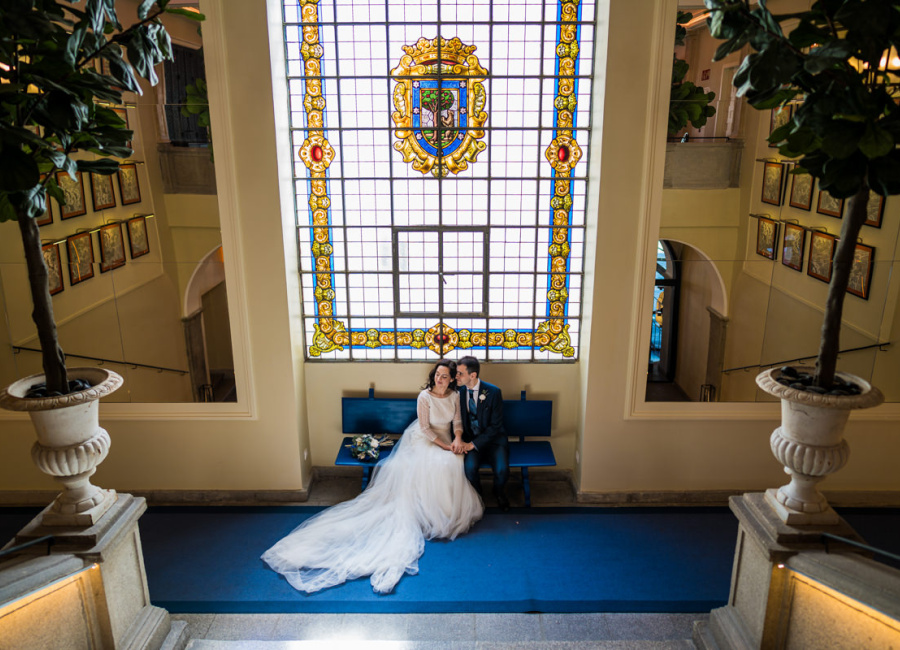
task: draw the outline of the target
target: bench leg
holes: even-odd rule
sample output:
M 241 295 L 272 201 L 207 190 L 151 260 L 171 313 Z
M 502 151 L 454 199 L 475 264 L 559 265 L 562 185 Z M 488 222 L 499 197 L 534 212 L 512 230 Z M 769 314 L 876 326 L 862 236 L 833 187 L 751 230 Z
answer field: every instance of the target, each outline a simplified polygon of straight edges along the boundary
M 531 504 L 531 498 L 529 476 L 527 467 L 522 467 L 521 469 L 523 488 L 525 499 L 525 506 L 530 508 Z
M 373 467 L 369 466 L 365 466 L 363 475 L 362 480 L 361 490 L 365 490 L 370 480 Z

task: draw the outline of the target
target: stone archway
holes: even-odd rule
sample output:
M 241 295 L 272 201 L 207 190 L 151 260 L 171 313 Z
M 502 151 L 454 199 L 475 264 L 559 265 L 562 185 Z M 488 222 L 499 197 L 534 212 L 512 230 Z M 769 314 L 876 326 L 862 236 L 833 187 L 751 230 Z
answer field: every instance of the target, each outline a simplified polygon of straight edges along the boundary
M 724 350 L 728 308 L 728 296 L 722 275 L 715 263 L 704 251 L 687 242 L 670 239 L 666 239 L 670 250 L 675 252 L 674 262 L 677 266 L 678 285 L 677 306 L 674 313 L 677 320 L 676 335 L 670 344 L 677 346 L 674 356 L 677 361 L 672 383 L 691 401 L 715 401 L 719 389 Z M 652 398 L 655 401 L 668 401 L 666 397 Z
M 221 383 L 221 373 L 228 374 L 228 369 L 210 367 L 211 346 L 217 341 L 228 341 L 230 357 L 230 335 L 226 308 L 224 322 L 221 317 L 204 318 L 204 305 L 210 305 L 209 296 L 221 294 L 220 303 L 224 298 L 225 276 L 222 247 L 218 246 L 205 255 L 195 268 L 184 292 L 182 319 L 194 400 L 200 402 L 220 401 L 220 397 L 216 386 Z M 233 362 L 229 383 L 233 388 Z M 224 328 L 225 333 L 218 332 Z

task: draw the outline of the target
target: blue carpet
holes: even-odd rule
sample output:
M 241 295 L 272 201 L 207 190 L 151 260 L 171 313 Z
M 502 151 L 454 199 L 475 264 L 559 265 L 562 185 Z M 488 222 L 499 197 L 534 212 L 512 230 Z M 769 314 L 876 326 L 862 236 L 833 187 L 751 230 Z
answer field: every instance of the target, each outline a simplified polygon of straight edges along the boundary
M 260 554 L 319 508 L 287 507 L 279 508 L 152 508 L 140 523 L 152 601 L 172 612 L 349 612 L 354 613 L 475 612 L 703 612 L 727 602 L 737 522 L 727 509 L 538 509 L 509 512 L 489 511 L 470 533 L 452 542 L 427 542 L 418 576 L 404 576 L 392 595 L 376 595 L 366 578 L 310 595 L 297 592 L 258 559 Z
M 297 592 L 258 559 L 262 552 L 321 507 L 153 507 L 141 518 L 140 527 L 152 603 L 175 613 L 268 613 L 291 612 L 328 613 L 579 612 L 704 612 L 726 603 L 738 522 L 727 508 L 541 508 L 514 510 L 506 514 L 490 509 L 470 533 L 452 542 L 428 542 L 420 564 L 420 575 L 403 577 L 392 595 L 374 595 L 366 578 L 310 595 Z M 842 516 L 873 546 L 900 554 L 900 511 L 893 509 L 841 509 Z M 4 508 L 0 510 L 0 546 L 40 510 L 33 508 Z

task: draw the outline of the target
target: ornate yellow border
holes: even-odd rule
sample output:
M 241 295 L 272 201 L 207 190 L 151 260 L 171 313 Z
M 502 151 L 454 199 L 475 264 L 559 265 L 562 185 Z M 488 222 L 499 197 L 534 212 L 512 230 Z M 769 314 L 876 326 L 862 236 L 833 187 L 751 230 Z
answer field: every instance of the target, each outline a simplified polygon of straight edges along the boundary
M 548 294 L 548 317 L 534 331 L 509 329 L 501 332 L 452 328 L 445 323 L 436 323 L 427 330 L 398 331 L 373 329 L 348 331 L 344 323 L 333 318 L 335 294 L 332 283 L 332 254 L 327 173 L 335 153 L 325 134 L 324 123 L 325 99 L 322 94 L 321 61 L 325 50 L 319 41 L 318 0 L 301 0 L 302 38 L 301 52 L 306 74 L 304 104 L 307 122 L 307 136 L 299 151 L 299 157 L 309 171 L 309 201 L 313 239 L 311 249 L 315 262 L 315 299 L 318 315 L 309 349 L 310 356 L 317 357 L 347 347 L 399 347 L 426 348 L 441 356 L 455 349 L 533 347 L 569 358 L 575 355 L 568 329 L 566 310 L 569 294 L 567 280 L 570 230 L 572 174 L 583 154 L 574 133 L 574 111 L 577 103 L 575 77 L 579 55 L 578 34 L 579 0 L 561 0 L 559 37 L 556 50 L 559 79 L 555 100 L 555 136 L 544 154 L 554 173 L 551 206 L 553 217 L 552 241 L 548 249 L 551 276 Z M 442 167 L 426 160 L 410 146 L 406 135 L 412 124 L 408 114 L 404 83 L 399 79 L 394 92 L 395 112 L 392 116 L 398 127 L 397 135 L 404 139 L 393 146 L 420 172 L 441 175 L 463 171 L 484 147 L 482 127 L 488 116 L 481 110 L 487 98 L 482 83 L 487 72 L 473 55 L 474 46 L 465 46 L 457 39 L 440 39 L 442 54 L 453 53 L 465 59 L 467 71 L 460 61 L 450 69 L 454 75 L 467 75 L 476 110 L 472 116 L 466 144 L 458 149 L 459 157 L 444 157 Z M 415 46 L 405 46 L 406 55 L 391 75 L 402 76 L 412 75 L 437 48 L 437 39 L 420 39 Z

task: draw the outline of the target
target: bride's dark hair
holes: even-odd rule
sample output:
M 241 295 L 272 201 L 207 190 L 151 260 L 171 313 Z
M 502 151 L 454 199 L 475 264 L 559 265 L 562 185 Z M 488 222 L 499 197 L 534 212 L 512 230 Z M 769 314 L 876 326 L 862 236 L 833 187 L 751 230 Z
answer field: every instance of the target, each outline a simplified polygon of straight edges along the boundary
M 447 367 L 450 374 L 451 381 L 448 388 L 451 390 L 456 390 L 457 386 L 456 381 L 456 362 L 448 359 L 442 359 L 437 362 L 428 375 L 428 380 L 425 388 L 432 389 L 435 387 L 435 380 L 434 380 L 437 369 L 442 366 Z

